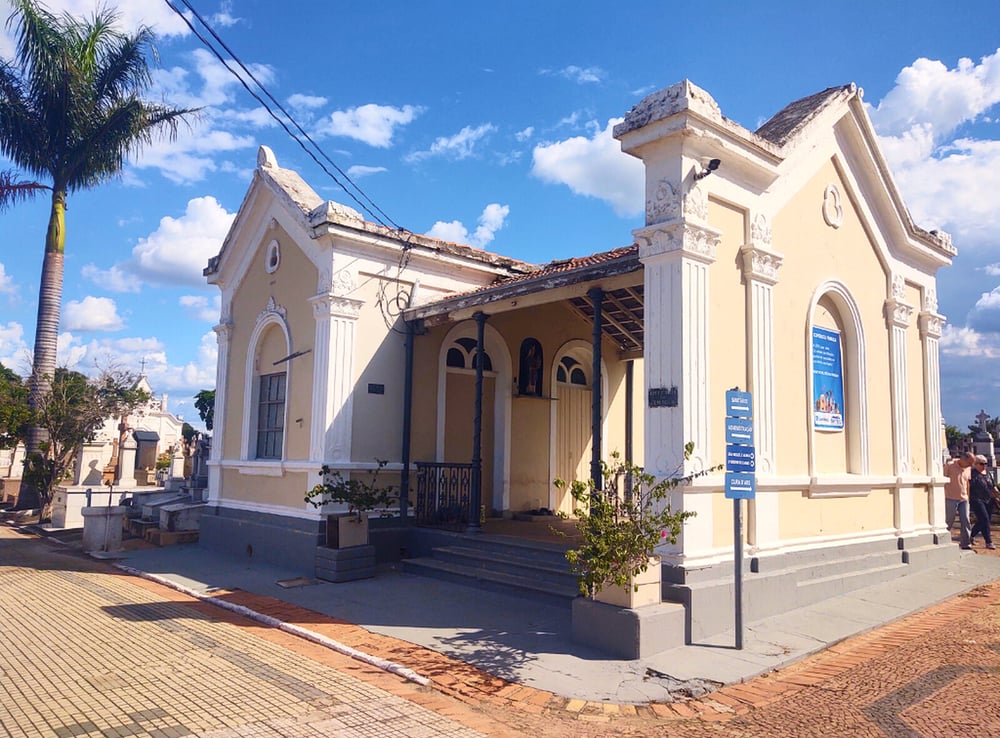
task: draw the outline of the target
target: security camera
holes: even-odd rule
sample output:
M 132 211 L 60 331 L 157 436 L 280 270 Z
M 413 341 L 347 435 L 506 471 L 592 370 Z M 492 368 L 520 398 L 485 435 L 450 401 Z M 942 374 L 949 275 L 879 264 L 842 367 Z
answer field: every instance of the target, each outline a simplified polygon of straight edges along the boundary
M 695 179 L 698 180 L 708 176 L 719 168 L 721 164 L 721 160 L 717 158 L 703 157 L 699 160 L 703 170 L 695 175 Z

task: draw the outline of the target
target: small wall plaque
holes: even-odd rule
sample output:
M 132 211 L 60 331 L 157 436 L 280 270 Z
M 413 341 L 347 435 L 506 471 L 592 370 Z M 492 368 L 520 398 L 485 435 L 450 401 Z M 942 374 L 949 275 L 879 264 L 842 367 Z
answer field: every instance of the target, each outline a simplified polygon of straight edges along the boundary
M 384 395 L 385 391 L 385 386 L 382 384 L 368 383 L 368 393 L 371 394 Z
M 648 394 L 648 405 L 650 408 L 663 407 L 676 407 L 678 403 L 678 391 L 676 387 L 668 388 L 650 388 Z

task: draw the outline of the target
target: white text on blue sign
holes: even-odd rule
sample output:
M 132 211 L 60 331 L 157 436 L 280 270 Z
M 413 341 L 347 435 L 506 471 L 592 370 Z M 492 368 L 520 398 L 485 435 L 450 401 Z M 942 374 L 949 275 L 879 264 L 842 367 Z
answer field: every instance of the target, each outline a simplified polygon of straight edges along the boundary
M 755 496 L 755 475 L 752 473 L 745 473 L 727 472 L 725 476 L 725 498 L 730 499 L 753 499 Z
M 752 393 L 735 390 L 728 390 L 726 393 L 726 414 L 731 417 L 746 418 L 752 417 L 753 412 Z
M 755 448 L 751 446 L 732 444 L 726 446 L 726 468 L 728 471 L 741 472 L 755 472 Z

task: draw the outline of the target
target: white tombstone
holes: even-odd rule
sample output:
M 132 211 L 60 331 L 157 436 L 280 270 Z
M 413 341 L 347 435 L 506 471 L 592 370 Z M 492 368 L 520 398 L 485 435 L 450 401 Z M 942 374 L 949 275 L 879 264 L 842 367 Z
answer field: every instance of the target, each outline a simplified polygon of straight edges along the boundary
M 85 486 L 100 486 L 102 482 L 102 475 L 104 467 L 107 463 L 106 454 L 107 444 L 100 442 L 84 443 L 78 455 L 76 467 L 74 471 L 73 484 Z
M 124 441 L 121 446 L 120 463 L 120 476 L 116 485 L 123 489 L 134 489 L 137 485 L 134 472 L 136 459 L 137 443 L 130 433 L 127 433 Z

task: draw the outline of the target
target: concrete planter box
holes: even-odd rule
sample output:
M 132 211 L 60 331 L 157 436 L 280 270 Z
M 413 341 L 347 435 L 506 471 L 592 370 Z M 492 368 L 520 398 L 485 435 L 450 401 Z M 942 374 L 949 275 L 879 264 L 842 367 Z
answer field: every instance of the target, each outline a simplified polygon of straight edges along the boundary
M 327 516 L 327 547 L 334 549 L 340 549 L 358 546 L 365 546 L 369 544 L 369 520 L 363 513 L 360 519 L 354 514 L 342 513 Z
M 649 657 L 668 649 L 684 645 L 686 616 L 684 605 L 676 603 L 660 603 L 643 606 L 634 609 L 615 606 L 578 596 L 572 603 L 571 628 L 573 641 L 596 649 L 617 658 L 631 660 Z
M 374 577 L 376 557 L 374 545 L 357 545 L 344 548 L 317 547 L 315 571 L 316 578 L 333 582 L 342 582 Z
M 105 506 L 103 507 L 84 507 L 81 511 L 83 522 L 82 550 L 87 553 L 94 552 L 116 552 L 122 550 L 122 535 L 123 521 L 129 508 L 122 506 Z
M 661 593 L 661 562 L 659 556 L 650 557 L 647 570 L 634 577 L 631 583 L 623 587 L 611 585 L 605 587 L 594 596 L 596 601 L 619 607 L 632 609 L 660 603 L 662 598 Z

